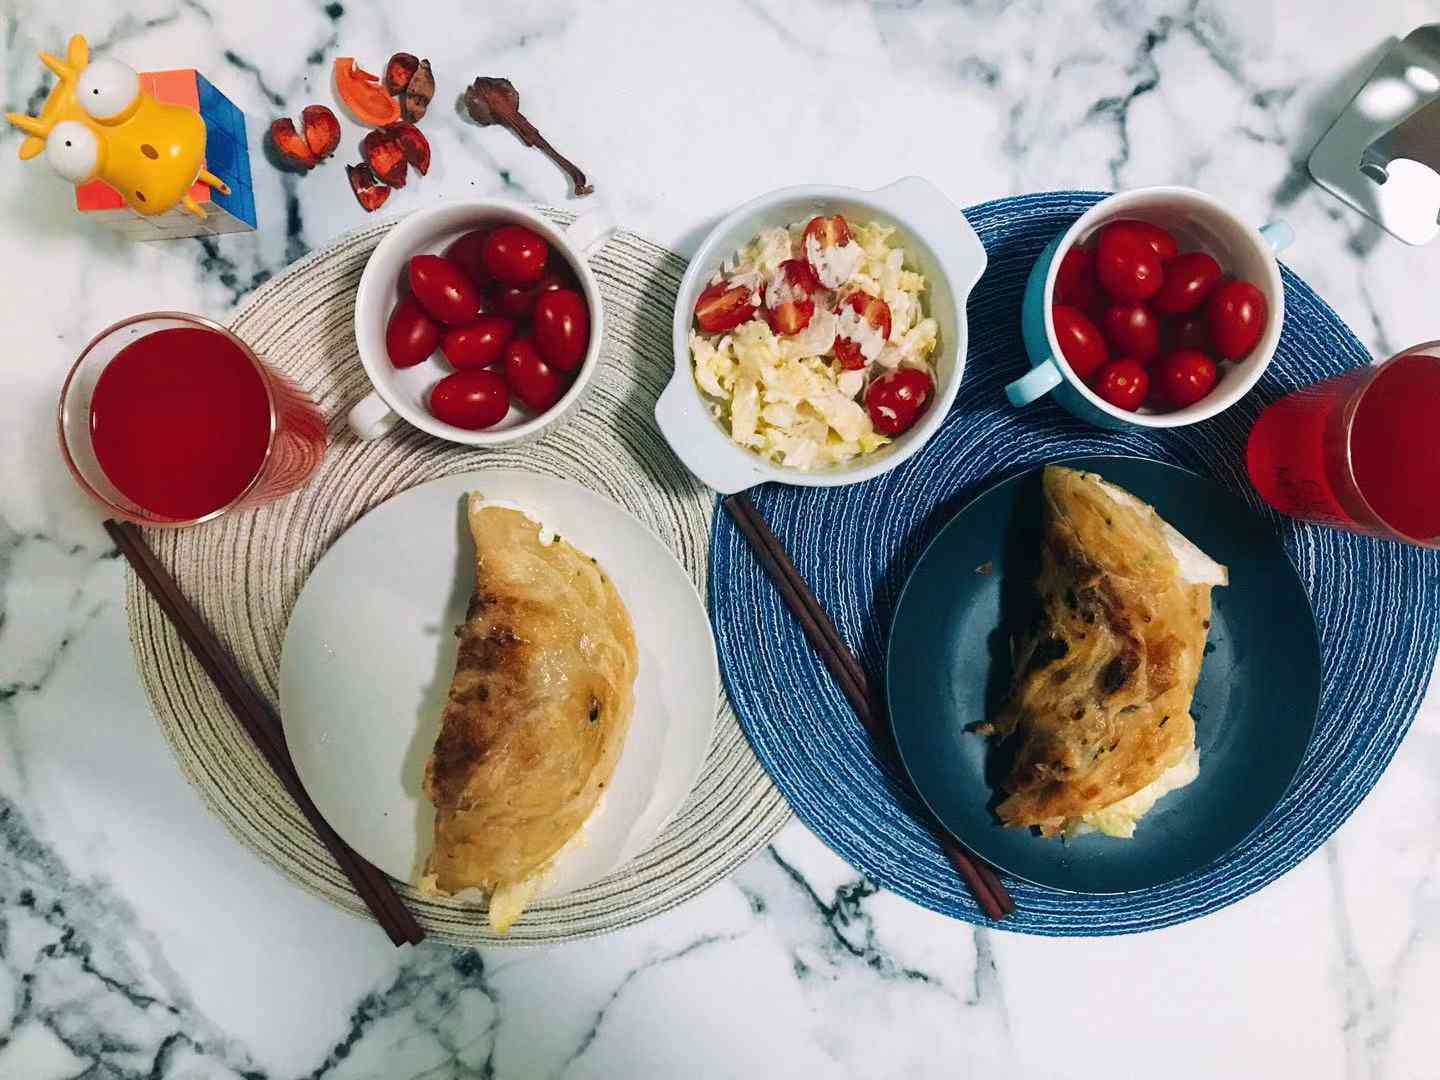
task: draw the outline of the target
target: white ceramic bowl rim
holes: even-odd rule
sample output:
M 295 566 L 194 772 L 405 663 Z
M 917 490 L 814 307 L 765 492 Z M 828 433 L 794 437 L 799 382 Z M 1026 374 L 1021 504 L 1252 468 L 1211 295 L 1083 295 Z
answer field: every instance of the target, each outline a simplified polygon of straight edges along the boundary
M 604 331 L 604 310 L 598 283 L 589 264 L 586 251 L 568 239 L 566 231 L 528 207 L 503 199 L 474 199 L 447 203 L 415 210 L 399 220 L 374 249 L 361 276 L 356 296 L 355 329 L 358 354 L 373 389 L 396 414 L 427 433 L 453 442 L 483 446 L 501 445 L 526 439 L 563 418 L 584 393 L 599 363 Z M 525 225 L 543 236 L 550 245 L 562 254 L 579 279 L 590 312 L 591 334 L 587 352 L 575 378 L 560 400 L 545 412 L 499 430 L 470 430 L 446 424 L 387 390 L 388 357 L 383 353 L 383 326 L 388 317 L 388 307 L 381 325 L 380 356 L 375 355 L 361 322 L 369 315 L 371 305 L 388 305 L 399 265 L 412 254 L 419 253 L 415 237 L 431 228 L 436 218 L 455 218 L 457 236 L 481 226 L 483 219 Z M 396 263 L 396 274 L 380 271 L 398 251 L 403 253 Z
M 1071 225 L 1056 248 L 1045 282 L 1043 300 L 1046 335 L 1054 362 L 1066 374 L 1068 384 L 1098 409 L 1128 423 L 1143 427 L 1162 428 L 1190 425 L 1218 415 L 1249 392 L 1267 368 L 1280 337 L 1284 316 L 1283 284 L 1275 254 L 1260 232 L 1219 200 L 1199 190 L 1182 186 L 1154 186 L 1118 192 L 1096 203 Z M 1269 320 L 1264 334 L 1250 355 L 1265 358 L 1224 388 L 1189 406 L 1168 413 L 1144 414 L 1123 410 L 1102 399 L 1071 371 L 1060 349 L 1051 318 L 1053 292 L 1062 257 L 1077 240 L 1106 218 L 1122 216 L 1138 197 L 1169 197 L 1201 203 L 1218 216 L 1226 217 L 1246 235 L 1260 255 L 1265 269 L 1265 281 L 1256 283 L 1265 292 L 1269 308 Z
M 678 291 L 673 326 L 675 371 L 656 414 L 664 413 L 666 395 L 683 394 L 709 418 L 708 405 L 694 381 L 688 340 L 693 318 L 693 304 L 701 284 L 730 251 L 718 251 L 721 241 L 742 224 L 789 202 L 819 207 L 838 202 L 859 203 L 898 228 L 904 246 L 923 249 L 934 258 L 955 307 L 955 341 L 942 341 L 945 348 L 954 350 L 953 374 L 937 389 L 936 398 L 919 422 L 897 443 L 876 455 L 864 455 L 849 463 L 811 472 L 775 464 L 740 446 L 711 421 L 724 446 L 697 447 L 681 433 L 660 427 L 679 457 L 698 474 L 697 461 L 724 456 L 717 470 L 732 475 L 749 471 L 751 479 L 746 487 L 770 480 L 800 486 L 831 486 L 862 482 L 897 467 L 922 448 L 947 417 L 963 378 L 968 347 L 967 306 L 969 294 L 985 269 L 987 258 L 982 244 L 959 208 L 929 181 L 913 175 L 874 190 L 828 185 L 796 185 L 762 194 L 735 208 L 712 228 L 692 258 Z

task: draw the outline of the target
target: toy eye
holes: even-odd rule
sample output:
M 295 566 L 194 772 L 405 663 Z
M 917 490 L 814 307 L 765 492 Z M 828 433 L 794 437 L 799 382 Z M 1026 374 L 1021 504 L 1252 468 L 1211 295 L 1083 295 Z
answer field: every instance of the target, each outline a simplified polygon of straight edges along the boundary
M 92 178 L 99 167 L 99 143 L 95 134 L 84 124 L 74 121 L 65 121 L 55 125 L 45 140 L 46 160 L 59 175 L 74 183 L 82 183 Z
M 75 92 L 76 100 L 88 114 L 98 120 L 112 119 L 129 107 L 140 94 L 139 77 L 133 69 L 115 60 L 92 61 L 81 73 Z

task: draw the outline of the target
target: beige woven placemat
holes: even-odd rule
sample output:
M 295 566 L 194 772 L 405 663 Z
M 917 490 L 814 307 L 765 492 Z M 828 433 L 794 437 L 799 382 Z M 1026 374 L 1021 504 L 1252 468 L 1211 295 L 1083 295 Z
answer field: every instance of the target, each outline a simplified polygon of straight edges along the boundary
M 309 391 L 329 419 L 332 443 L 316 476 L 301 491 L 268 506 L 185 530 L 147 530 L 147 541 L 259 689 L 276 702 L 281 651 L 288 617 L 313 566 L 338 536 L 368 510 L 405 488 L 458 471 L 517 468 L 575 480 L 617 501 L 668 542 L 705 596 L 708 545 L 715 500 L 674 457 L 654 427 L 653 405 L 672 369 L 670 316 L 685 262 L 665 249 L 622 230 L 591 260 L 604 298 L 607 324 L 602 363 L 583 408 L 543 439 L 517 448 L 473 449 L 440 442 L 404 424 L 377 442 L 361 443 L 345 429 L 345 411 L 371 389 L 358 359 L 353 330 L 354 293 L 369 255 L 393 221 L 363 229 L 302 260 L 257 290 L 231 325 L 257 352 Z M 790 811 L 750 748 L 728 704 L 722 701 L 703 776 L 681 809 L 647 852 L 587 890 L 535 904 L 502 939 L 493 934 L 477 909 L 421 897 L 406 885 L 401 892 L 431 936 L 458 944 L 543 944 L 595 935 L 642 921 L 682 902 L 723 878 L 784 826 Z M 361 901 L 273 776 L 208 678 L 133 573 L 126 574 L 130 635 L 143 684 L 183 772 L 232 833 L 296 883 L 342 908 L 369 917 Z

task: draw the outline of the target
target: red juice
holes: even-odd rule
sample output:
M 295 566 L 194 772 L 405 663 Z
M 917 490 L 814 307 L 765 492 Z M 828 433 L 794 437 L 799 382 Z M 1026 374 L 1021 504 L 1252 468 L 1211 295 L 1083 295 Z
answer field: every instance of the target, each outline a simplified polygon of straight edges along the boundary
M 1399 355 L 1379 368 L 1360 368 L 1298 391 L 1266 408 L 1252 429 L 1247 448 L 1247 464 L 1252 482 L 1267 502 L 1286 514 L 1379 536 L 1431 543 L 1440 535 L 1440 356 L 1418 351 Z
M 1421 539 L 1440 537 L 1440 383 L 1440 360 L 1417 355 L 1402 358 L 1380 373 L 1365 392 L 1355 413 L 1351 436 L 1352 463 L 1356 484 L 1375 513 L 1398 533 Z
M 260 473 L 270 444 L 271 410 L 264 379 L 244 351 L 223 335 L 203 328 L 174 327 L 151 332 L 123 348 L 98 377 L 90 402 L 90 434 L 96 460 L 114 486 L 146 511 L 166 519 L 187 520 L 203 517 L 235 501 Z

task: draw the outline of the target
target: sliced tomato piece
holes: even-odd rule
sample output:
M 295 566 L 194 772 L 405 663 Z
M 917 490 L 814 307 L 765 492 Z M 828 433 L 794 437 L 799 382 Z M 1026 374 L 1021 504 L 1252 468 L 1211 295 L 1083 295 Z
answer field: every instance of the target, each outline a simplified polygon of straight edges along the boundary
M 804 233 L 807 242 L 813 238 L 822 250 L 836 246 L 842 246 L 850 241 L 851 236 L 847 220 L 839 214 L 829 217 L 817 216 L 808 223 Z
M 863 292 L 856 292 L 847 297 L 842 303 L 840 312 L 842 329 L 846 321 L 845 309 L 851 309 L 868 325 L 879 332 L 882 342 L 888 341 L 892 327 L 892 316 L 888 305 L 884 300 Z M 865 357 L 862 342 L 842 330 L 837 336 L 833 347 L 836 358 L 845 370 L 862 370 L 873 357 Z
M 358 67 L 353 57 L 338 57 L 334 65 L 335 92 L 349 111 L 360 121 L 372 127 L 381 127 L 398 121 L 401 117 L 400 104 L 385 88 L 378 77 Z
M 750 289 L 744 286 L 730 286 L 724 280 L 703 290 L 696 302 L 695 315 L 697 324 L 702 331 L 708 333 L 718 333 L 732 330 L 755 315 L 759 307 Z
M 819 283 L 808 263 L 804 260 L 792 259 L 781 263 L 778 273 L 765 292 L 766 315 L 773 331 L 782 335 L 793 335 L 806 328 L 814 317 L 815 305 L 811 295 L 820 289 Z

